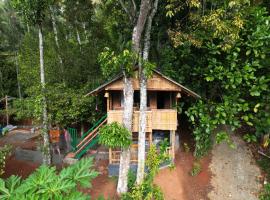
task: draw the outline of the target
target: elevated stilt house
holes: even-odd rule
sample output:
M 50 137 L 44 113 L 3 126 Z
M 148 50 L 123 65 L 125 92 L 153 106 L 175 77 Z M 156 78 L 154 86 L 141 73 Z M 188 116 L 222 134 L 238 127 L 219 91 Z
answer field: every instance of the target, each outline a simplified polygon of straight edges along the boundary
M 180 84 L 167 77 L 155 69 L 153 75 L 147 82 L 147 111 L 146 144 L 146 152 L 152 143 L 156 144 L 158 146 L 160 142 L 166 138 L 169 143 L 168 151 L 172 159 L 174 159 L 175 153 L 175 136 L 178 125 L 176 105 L 181 101 L 181 96 L 191 96 L 198 99 L 200 96 L 194 92 Z M 107 113 L 107 123 L 117 122 L 122 123 L 124 98 L 123 97 L 123 76 L 119 75 L 110 81 L 102 85 L 89 93 L 88 95 L 101 95 L 105 98 Z M 139 121 L 140 87 L 139 89 L 138 71 L 135 71 L 135 75 L 132 81 L 134 90 L 134 107 L 132 133 L 132 137 L 133 143 L 131 147 L 131 163 L 136 164 L 137 160 Z M 112 165 L 117 165 L 120 160 L 120 149 L 109 149 L 109 163 Z

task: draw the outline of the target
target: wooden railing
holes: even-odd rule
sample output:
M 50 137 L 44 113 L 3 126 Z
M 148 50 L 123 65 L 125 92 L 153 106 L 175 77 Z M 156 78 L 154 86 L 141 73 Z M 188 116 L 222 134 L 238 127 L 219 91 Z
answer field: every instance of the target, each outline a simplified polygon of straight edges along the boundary
M 159 130 L 176 130 L 177 128 L 177 111 L 173 109 L 152 109 L 151 111 L 147 111 L 147 123 L 146 132 L 152 132 L 152 129 Z M 108 112 L 108 123 L 111 123 L 115 121 L 121 123 L 122 123 L 123 114 L 123 110 L 111 110 L 109 111 Z M 134 111 L 133 118 L 133 132 L 138 132 L 139 130 L 139 111 Z
M 177 111 L 173 109 L 153 109 L 152 112 L 152 129 L 161 130 L 177 130 Z
M 120 162 L 120 157 L 121 151 L 119 150 L 113 150 L 108 153 L 111 153 L 110 158 L 109 160 L 110 164 L 119 164 Z M 130 162 L 136 164 L 138 161 L 138 148 L 133 146 L 132 146 L 130 150 Z M 174 155 L 172 151 L 172 147 L 168 147 L 167 150 L 168 155 L 172 158 L 174 158 Z M 147 154 L 146 155 L 147 157 Z
M 110 164 L 118 164 L 120 161 L 120 157 L 121 151 L 119 150 L 112 150 L 108 153 L 111 153 L 109 161 L 110 161 Z M 133 163 L 137 163 L 138 161 L 138 146 L 136 145 L 132 145 L 130 149 L 130 162 Z
M 121 123 L 122 125 L 123 114 L 123 110 L 110 110 L 108 113 L 108 123 L 117 122 Z M 133 130 L 131 131 L 135 132 L 138 132 L 139 130 L 139 111 L 134 111 L 133 116 L 133 120 L 132 124 Z M 151 111 L 147 111 L 147 121 L 146 132 L 151 132 L 152 130 L 152 113 Z

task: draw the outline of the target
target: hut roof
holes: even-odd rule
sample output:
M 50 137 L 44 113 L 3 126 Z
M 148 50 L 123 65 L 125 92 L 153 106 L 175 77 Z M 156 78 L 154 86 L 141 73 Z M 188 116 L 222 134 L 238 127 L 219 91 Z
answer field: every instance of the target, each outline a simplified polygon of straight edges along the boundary
M 157 70 L 153 70 L 153 72 L 157 74 L 163 78 L 164 79 L 168 81 L 176 86 L 182 91 L 186 93 L 191 96 L 195 97 L 196 98 L 202 98 L 198 94 L 191 90 L 179 83 L 166 76 L 159 71 Z M 117 81 L 123 78 L 123 74 L 121 73 L 120 73 L 112 79 L 101 85 L 87 94 L 86 95 L 86 96 L 96 94 L 104 90 L 105 90 L 105 88 Z

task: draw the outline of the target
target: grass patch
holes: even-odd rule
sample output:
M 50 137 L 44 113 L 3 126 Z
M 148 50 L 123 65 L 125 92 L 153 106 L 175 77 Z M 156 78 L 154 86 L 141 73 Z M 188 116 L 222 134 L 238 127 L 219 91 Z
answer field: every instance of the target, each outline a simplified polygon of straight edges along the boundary
M 257 162 L 261 169 L 265 172 L 267 176 L 266 176 L 268 181 L 270 181 L 270 159 L 268 158 L 263 157 L 261 158 L 257 161 Z
M 200 163 L 201 162 L 196 161 L 193 163 L 192 170 L 190 172 L 191 177 L 192 176 L 196 176 L 202 171 L 202 167 Z

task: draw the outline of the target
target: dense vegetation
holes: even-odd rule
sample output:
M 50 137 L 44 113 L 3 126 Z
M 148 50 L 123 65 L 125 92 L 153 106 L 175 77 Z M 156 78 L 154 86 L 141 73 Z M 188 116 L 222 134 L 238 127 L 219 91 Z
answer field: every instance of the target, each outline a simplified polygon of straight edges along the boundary
M 270 123 L 270 21 L 270 4 L 268 0 L 200 0 L 161 0 L 158 5 L 158 11 L 153 21 L 149 61 L 145 63 L 151 69 L 155 67 L 175 80 L 191 88 L 203 97 L 196 102 L 192 102 L 191 108 L 185 111 L 194 129 L 194 138 L 196 142 L 195 156 L 200 157 L 207 153 L 214 141 L 218 142 L 225 140 L 230 144 L 230 133 L 236 129 L 244 126 L 248 128 L 249 133 L 245 138 L 250 141 L 259 141 L 268 134 L 269 145 Z M 87 0 L 39 1 L 46 3 L 37 6 L 46 7 L 41 17 L 30 7 L 30 17 L 37 16 L 41 18 L 44 40 L 44 60 L 46 83 L 46 90 L 41 89 L 39 66 L 39 51 L 38 30 L 34 23 L 41 24 L 40 20 L 33 22 L 24 18 L 24 7 L 19 13 L 14 10 L 14 2 L 18 4 L 29 1 L 6 1 L 0 1 L 0 99 L 6 95 L 17 97 L 13 104 L 12 114 L 17 118 L 34 118 L 37 123 L 41 123 L 42 103 L 45 94 L 47 102 L 48 120 L 50 124 L 68 125 L 74 123 L 92 122 L 102 111 L 98 109 L 99 100 L 92 97 L 83 97 L 86 93 L 105 80 L 109 79 L 119 71 L 123 64 L 133 68 L 134 61 L 130 43 L 132 35 L 132 26 L 128 15 L 123 8 L 135 2 L 138 8 L 140 1 Z M 220 125 L 228 125 L 230 131 L 213 134 Z M 183 108 L 190 106 L 190 101 L 186 101 L 186 105 L 180 104 Z
M 84 200 L 91 199 L 88 195 L 84 194 L 78 190 L 78 187 L 85 188 L 91 186 L 91 180 L 99 174 L 96 171 L 92 170 L 93 158 L 86 158 L 88 159 L 83 159 L 71 166 L 67 167 L 63 169 L 59 173 L 56 171 L 56 167 L 51 167 L 44 165 L 40 166 L 37 170 L 24 180 L 20 177 L 12 175 L 8 179 L 4 180 L 0 178 L 0 195 L 1 199 L 6 200 L 17 200 L 21 199 L 25 200 L 29 199 L 38 200 L 36 199 L 49 200 L 58 200 L 65 199 L 78 200 L 76 199 Z

